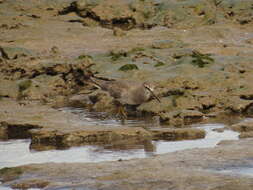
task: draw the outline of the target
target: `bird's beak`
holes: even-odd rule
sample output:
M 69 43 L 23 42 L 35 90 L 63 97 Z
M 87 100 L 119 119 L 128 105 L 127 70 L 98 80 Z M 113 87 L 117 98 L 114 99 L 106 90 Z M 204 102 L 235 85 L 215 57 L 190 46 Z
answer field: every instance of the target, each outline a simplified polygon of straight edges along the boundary
M 151 88 L 146 87 L 151 93 L 154 98 L 160 103 L 161 103 L 161 100 L 157 97 L 153 91 L 154 90 L 149 89 Z

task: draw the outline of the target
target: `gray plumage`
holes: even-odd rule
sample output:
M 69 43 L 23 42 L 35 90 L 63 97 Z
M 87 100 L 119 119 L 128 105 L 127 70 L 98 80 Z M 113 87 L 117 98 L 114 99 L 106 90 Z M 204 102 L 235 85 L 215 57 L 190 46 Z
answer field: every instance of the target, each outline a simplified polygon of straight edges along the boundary
M 159 101 L 160 101 L 155 95 L 153 92 L 153 87 L 151 84 L 144 82 L 145 83 L 140 82 L 124 80 L 120 80 L 108 81 L 100 80 L 93 78 L 90 80 L 103 90 L 109 92 L 109 94 L 113 97 L 123 105 L 139 105 L 147 101 L 153 96 Z

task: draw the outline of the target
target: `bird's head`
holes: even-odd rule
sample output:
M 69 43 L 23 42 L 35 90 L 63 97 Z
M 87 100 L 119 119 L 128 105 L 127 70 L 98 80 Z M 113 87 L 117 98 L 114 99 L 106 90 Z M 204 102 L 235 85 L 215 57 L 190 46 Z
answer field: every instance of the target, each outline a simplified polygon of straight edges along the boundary
M 161 103 L 160 99 L 155 95 L 154 91 L 155 87 L 154 83 L 144 82 L 143 85 L 145 88 L 146 89 L 147 89 L 156 100 Z

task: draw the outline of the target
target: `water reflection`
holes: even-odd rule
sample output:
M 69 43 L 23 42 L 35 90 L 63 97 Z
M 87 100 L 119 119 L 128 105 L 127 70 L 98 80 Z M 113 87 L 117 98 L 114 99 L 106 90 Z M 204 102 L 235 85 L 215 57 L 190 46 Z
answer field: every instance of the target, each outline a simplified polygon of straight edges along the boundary
M 91 112 L 82 108 L 69 107 L 59 108 L 60 111 L 67 112 L 74 114 L 78 116 L 79 120 L 68 118 L 68 119 L 71 124 L 83 126 L 84 125 L 91 125 L 110 126 L 120 126 L 124 125 L 131 126 L 140 126 L 142 125 L 147 127 L 148 126 L 152 127 L 155 126 L 159 125 L 159 124 L 158 120 L 154 117 L 140 118 L 130 118 L 126 120 L 123 121 L 111 116 L 104 112 Z
M 238 133 L 232 131 L 226 130 L 222 133 L 214 131 L 212 129 L 221 128 L 225 127 L 221 124 L 211 124 L 207 125 L 198 126 L 205 129 L 207 134 L 205 138 L 196 140 L 172 141 L 148 141 L 136 143 L 129 143 L 123 141 L 115 144 L 102 146 L 89 146 L 75 147 L 65 150 L 57 150 L 39 151 L 41 152 L 34 151 L 30 151 L 29 147 L 30 143 L 30 140 L 13 140 L 5 142 L 0 142 L 0 168 L 6 167 L 10 167 L 28 164 L 33 163 L 41 163 L 52 162 L 59 163 L 64 162 L 68 163 L 79 162 L 95 162 L 108 161 L 125 160 L 135 158 L 143 158 L 155 155 L 160 154 L 182 150 L 196 148 L 202 148 L 213 147 L 217 145 L 220 141 L 225 140 L 234 140 L 238 139 Z

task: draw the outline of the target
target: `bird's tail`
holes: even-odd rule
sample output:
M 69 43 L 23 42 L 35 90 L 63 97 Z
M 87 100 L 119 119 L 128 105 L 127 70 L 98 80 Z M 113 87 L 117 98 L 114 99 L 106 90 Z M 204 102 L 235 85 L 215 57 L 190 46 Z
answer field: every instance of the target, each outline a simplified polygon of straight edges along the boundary
M 98 77 L 96 76 L 92 73 L 91 72 L 87 80 L 87 81 L 91 83 L 97 87 L 101 89 L 103 89 L 104 84 L 108 82 L 109 81 L 114 81 L 114 79 L 110 79 L 102 77 Z
M 97 80 L 96 78 L 91 76 L 89 79 L 89 83 L 90 82 L 97 87 L 101 89 L 102 87 L 99 81 L 98 82 L 98 78 Z

